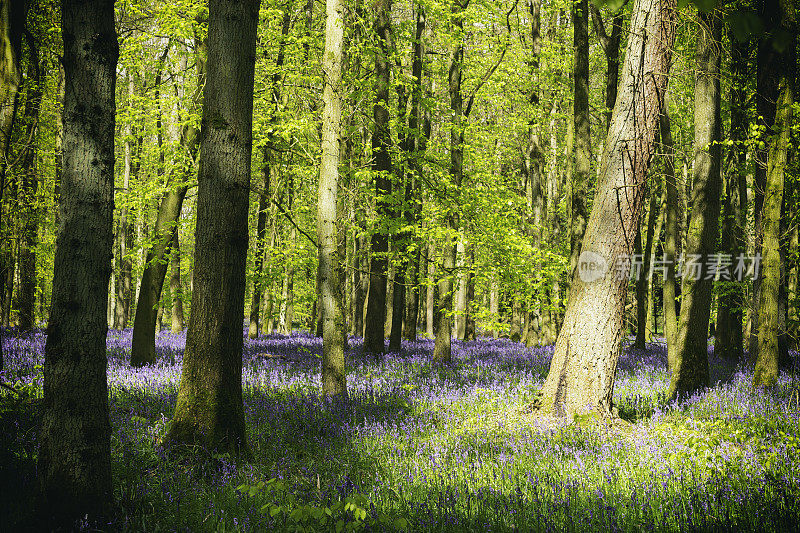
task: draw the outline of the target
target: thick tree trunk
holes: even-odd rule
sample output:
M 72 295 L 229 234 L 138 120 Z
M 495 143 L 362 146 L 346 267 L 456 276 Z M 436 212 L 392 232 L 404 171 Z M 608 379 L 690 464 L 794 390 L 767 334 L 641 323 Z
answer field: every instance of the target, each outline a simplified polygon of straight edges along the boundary
M 699 15 L 699 33 L 696 48 L 695 110 L 694 169 L 691 216 L 688 226 L 685 252 L 687 258 L 696 257 L 700 267 L 694 271 L 688 258 L 683 274 L 681 311 L 677 339 L 677 351 L 668 394 L 671 399 L 685 397 L 708 385 L 708 332 L 712 299 L 713 277 L 707 267 L 715 250 L 719 229 L 718 221 L 720 210 L 721 178 L 720 170 L 721 158 L 720 82 L 721 34 L 722 22 L 718 11 Z
M 786 331 L 781 326 L 781 311 L 780 306 L 782 278 L 781 237 L 781 215 L 784 192 L 785 174 L 793 119 L 795 54 L 796 22 L 794 5 L 787 2 L 780 2 L 780 23 L 769 29 L 781 29 L 791 36 L 789 43 L 784 43 L 784 49 L 777 59 L 778 85 L 778 96 L 774 125 L 769 145 L 766 174 L 766 186 L 764 194 L 762 224 L 763 239 L 762 244 L 763 253 L 761 291 L 758 313 L 758 351 L 754 375 L 754 386 L 774 386 L 777 382 L 781 355 L 780 336 Z
M 259 1 L 211 0 L 209 4 L 208 71 L 203 100 L 202 131 L 198 185 L 194 286 L 181 379 L 175 411 L 165 440 L 170 444 L 196 444 L 236 455 L 247 451 L 242 395 L 242 361 L 246 258 L 248 247 L 248 210 L 251 166 L 254 70 Z
M 109 510 L 112 497 L 109 408 L 106 369 L 107 298 L 112 256 L 113 234 L 115 87 L 118 47 L 114 23 L 114 4 L 109 0 L 79 1 L 65 0 L 62 4 L 62 33 L 64 42 L 65 93 L 62 191 L 60 205 L 61 219 L 54 262 L 53 293 L 45 352 L 44 375 L 44 398 L 39 439 L 37 475 L 42 494 L 41 511 L 66 530 L 71 529 L 75 521 L 85 516 L 96 519 Z
M 342 103 L 342 67 L 344 36 L 343 5 L 342 0 L 326 0 L 326 11 L 325 52 L 323 58 L 323 69 L 326 75 L 323 97 L 324 104 L 322 128 L 322 158 L 318 191 L 317 225 L 319 252 L 317 304 L 320 309 L 323 343 L 323 353 L 321 375 L 323 396 L 347 396 L 345 365 L 345 349 L 346 333 L 341 291 L 338 271 L 341 267 L 337 239 L 337 206 L 339 171 L 340 138 Z
M 374 130 L 372 136 L 372 146 L 373 158 L 372 169 L 374 173 L 375 187 L 377 226 L 371 238 L 370 280 L 365 323 L 364 350 L 377 356 L 384 353 L 384 341 L 387 301 L 388 239 L 385 225 L 391 213 L 388 197 L 392 189 L 390 175 L 392 168 L 389 150 L 391 143 L 388 106 L 390 85 L 390 52 L 392 45 L 390 20 L 391 0 L 380 0 L 376 5 L 375 31 L 378 36 L 380 52 L 375 54 L 375 102 L 373 108 Z
M 725 193 L 722 222 L 721 247 L 722 252 L 729 254 L 733 260 L 745 253 L 745 231 L 747 219 L 747 165 L 746 161 L 747 151 L 745 144 L 749 130 L 747 107 L 747 89 L 749 41 L 741 42 L 731 35 L 731 85 L 730 106 L 731 122 L 729 138 L 732 142 L 725 171 Z M 714 345 L 715 354 L 730 361 L 741 361 L 743 356 L 743 309 L 745 305 L 744 284 L 735 280 L 722 284 L 724 289 L 718 302 L 716 335 Z
M 662 109 L 675 32 L 675 2 L 671 0 L 635 0 L 622 79 L 608 135 L 593 208 L 582 243 L 582 257 L 573 279 L 564 322 L 559 334 L 549 372 L 542 390 L 541 411 L 561 416 L 597 411 L 602 417 L 612 415 L 612 391 L 623 331 L 623 313 L 628 281 L 626 267 L 617 272 L 616 265 L 630 254 L 643 199 L 643 188 L 654 147 L 659 115 Z

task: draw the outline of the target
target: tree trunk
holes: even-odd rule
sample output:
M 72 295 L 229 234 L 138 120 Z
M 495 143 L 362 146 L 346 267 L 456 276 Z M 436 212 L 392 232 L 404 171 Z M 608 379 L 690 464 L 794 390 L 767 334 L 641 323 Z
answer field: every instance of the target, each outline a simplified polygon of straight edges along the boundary
M 772 129 L 767 162 L 766 181 L 763 204 L 762 229 L 763 234 L 762 247 L 763 253 L 761 291 L 758 313 L 758 351 L 754 375 L 754 386 L 773 386 L 777 383 L 781 349 L 779 338 L 781 334 L 780 295 L 782 282 L 781 239 L 781 214 L 784 192 L 785 174 L 793 119 L 795 54 L 796 24 L 794 4 L 781 1 L 779 7 L 780 21 L 769 29 L 774 31 L 779 28 L 791 36 L 777 58 L 778 92 L 774 125 Z
M 130 180 L 134 172 L 133 152 L 131 144 L 132 131 L 131 118 L 125 121 L 124 130 L 123 194 L 121 199 L 122 207 L 120 211 L 117 241 L 118 274 L 116 284 L 116 300 L 114 320 L 114 329 L 122 330 L 127 327 L 129 320 L 131 296 L 132 268 L 132 261 L 129 255 L 133 245 L 133 227 L 129 220 L 129 202 Z M 127 72 L 127 85 L 128 105 L 132 108 L 132 99 L 134 95 L 134 85 L 132 73 Z M 141 147 L 143 139 L 140 135 L 137 139 L 137 147 Z
M 171 444 L 197 444 L 234 455 L 247 452 L 241 384 L 246 261 L 248 246 L 248 211 L 250 178 L 255 50 L 259 5 L 259 0 L 239 1 L 211 0 L 209 4 L 208 71 L 203 100 L 202 131 L 198 185 L 194 285 L 182 372 L 174 416 L 169 426 L 166 441 Z
M 456 266 L 458 274 L 456 277 L 457 282 L 456 287 L 455 299 L 454 320 L 455 324 L 453 335 L 456 339 L 464 340 L 466 330 L 467 308 L 467 279 L 465 273 L 465 265 L 466 257 L 464 240 L 463 235 L 458 241 L 456 247 L 457 251 L 456 262 Z
M 708 333 L 712 298 L 713 276 L 706 267 L 715 248 L 719 232 L 718 220 L 720 209 L 721 177 L 720 172 L 721 155 L 720 90 L 721 26 L 720 13 L 715 11 L 708 14 L 699 13 L 699 32 L 696 49 L 695 111 L 694 168 L 691 216 L 688 226 L 685 252 L 687 258 L 695 256 L 700 263 L 696 273 L 692 270 L 689 259 L 683 274 L 681 311 L 677 339 L 677 350 L 668 395 L 672 399 L 685 397 L 708 385 Z
M 593 208 L 582 243 L 582 256 L 574 275 L 563 325 L 559 334 L 549 372 L 542 390 L 541 411 L 561 416 L 597 411 L 601 416 L 612 416 L 612 391 L 623 330 L 623 315 L 628 278 L 624 262 L 620 273 L 615 271 L 619 261 L 630 255 L 632 242 L 637 228 L 647 171 L 654 147 L 659 115 L 663 106 L 675 29 L 676 3 L 672 0 L 636 0 L 633 10 L 622 81 L 609 130 Z
M 339 173 L 340 138 L 342 103 L 342 67 L 344 36 L 343 5 L 342 0 L 326 0 L 326 11 L 325 52 L 323 58 L 323 70 L 326 74 L 323 98 L 324 103 L 322 129 L 322 158 L 318 191 L 317 226 L 319 249 L 319 257 L 317 303 L 320 308 L 323 343 L 323 353 L 321 375 L 323 396 L 347 396 L 345 365 L 345 349 L 346 333 L 338 271 L 341 267 L 337 239 L 337 204 Z
M 474 246 L 468 243 L 466 246 L 466 255 L 467 269 L 464 274 L 466 277 L 466 310 L 464 340 L 475 340 L 475 322 L 470 310 L 475 298 L 475 286 L 473 273 L 474 263 Z
M 435 328 L 435 288 L 434 281 L 437 273 L 435 259 L 434 245 L 431 241 L 426 248 L 426 269 L 427 273 L 425 307 L 425 317 L 426 337 L 433 339 L 435 335 L 434 326 Z
M 782 62 L 781 55 L 770 36 L 765 34 L 760 38 L 757 51 L 756 112 L 758 124 L 764 129 L 754 154 L 756 161 L 753 187 L 754 193 L 754 255 L 760 255 L 763 259 L 765 255 L 762 249 L 762 221 L 764 197 L 766 186 L 769 143 L 768 134 L 773 129 L 776 117 L 776 103 L 779 97 L 779 84 L 782 74 L 779 70 Z M 749 361 L 753 365 L 758 358 L 759 336 L 759 312 L 761 305 L 761 285 L 764 269 L 761 268 L 753 280 L 752 295 L 750 306 L 750 333 L 748 341 Z M 763 0 L 757 3 L 759 17 L 764 22 L 767 30 L 777 28 L 781 14 L 781 2 L 777 0 Z
M 747 148 L 745 144 L 749 130 L 747 103 L 748 96 L 747 90 L 749 42 L 740 42 L 734 36 L 730 36 L 731 56 L 731 85 L 730 104 L 731 124 L 729 138 L 732 144 L 729 150 L 727 166 L 725 170 L 725 192 L 721 233 L 721 250 L 733 259 L 745 253 L 745 231 L 747 220 Z M 717 356 L 730 361 L 741 361 L 743 357 L 743 309 L 745 305 L 744 284 L 736 281 L 720 283 L 723 290 L 718 301 L 716 337 L 714 344 L 714 351 Z
M 65 93 L 62 190 L 60 204 L 61 221 L 54 260 L 53 289 L 44 365 L 44 395 L 39 442 L 37 476 L 42 495 L 41 510 L 64 529 L 71 529 L 76 520 L 88 515 L 92 521 L 110 510 L 112 491 L 109 412 L 106 367 L 107 301 L 113 242 L 115 87 L 118 47 L 114 23 L 114 4 L 108 0 L 80 1 L 65 0 L 62 4 L 62 33 L 64 40 Z
M 655 230 L 660 213 L 660 206 L 661 194 L 656 186 L 650 192 L 650 199 L 645 240 L 641 268 L 636 282 L 637 304 L 637 329 L 634 347 L 638 349 L 645 349 L 645 342 L 651 339 L 648 330 L 649 324 L 648 319 L 648 296 L 651 292 L 651 284 L 650 267 L 652 263 Z
M 573 274 L 581 251 L 581 243 L 585 231 L 588 216 L 587 191 L 590 172 L 591 154 L 591 144 L 589 102 L 589 81 L 588 0 L 575 0 L 572 5 L 573 9 L 575 57 L 573 74 L 574 82 L 574 108 L 573 112 L 574 130 L 574 171 L 571 177 L 571 184 L 568 219 L 570 220 L 570 258 L 569 273 Z
M 674 142 L 671 133 L 670 120 L 666 104 L 660 117 L 660 134 L 665 166 L 664 177 L 666 196 L 664 259 L 666 266 L 663 289 L 664 323 L 664 330 L 667 346 L 668 369 L 673 372 L 675 368 L 677 345 L 677 337 L 678 319 L 680 312 L 678 301 L 680 296 L 680 284 L 677 280 L 676 271 L 676 262 L 681 253 L 681 222 L 683 210 L 680 195 L 681 190 L 678 185 L 675 173 Z
M 174 238 L 173 233 L 177 230 L 178 222 L 188 187 L 185 179 L 190 169 L 183 169 L 178 184 L 173 183 L 162 199 L 160 203 L 153 232 L 154 244 L 147 252 L 143 274 L 140 282 L 132 334 L 131 365 L 137 367 L 155 363 L 155 327 L 157 310 L 168 266 L 166 258 Z M 201 143 L 201 134 L 194 125 L 189 124 L 182 128 L 180 144 L 193 159 Z M 203 56 L 204 43 L 196 42 L 196 67 L 200 81 L 198 88 L 203 88 L 202 80 L 205 76 L 206 65 Z M 204 96 L 198 91 L 193 98 L 193 104 L 198 105 Z
M 177 227 L 173 237 L 170 260 L 171 266 L 170 289 L 172 298 L 171 319 L 171 331 L 176 334 L 182 332 L 184 327 L 184 313 L 182 297 L 181 273 L 180 266 L 181 260 L 179 238 Z
M 456 38 L 451 55 L 448 73 L 448 88 L 452 121 L 450 135 L 450 179 L 456 191 L 461 189 L 463 178 L 463 161 L 465 120 L 461 90 L 464 55 L 464 37 L 463 33 L 464 15 L 468 2 L 454 1 L 451 5 L 452 23 L 455 29 Z M 446 232 L 443 240 L 441 269 L 438 275 L 439 302 L 436 311 L 436 335 L 432 360 L 436 363 L 449 363 L 451 359 L 451 314 L 452 310 L 454 278 L 457 250 L 457 246 L 453 236 L 459 229 L 458 213 L 452 207 L 445 216 Z
M 374 130 L 372 136 L 373 170 L 375 182 L 375 188 L 377 225 L 371 240 L 370 280 L 365 323 L 364 350 L 377 356 L 383 355 L 387 300 L 388 240 L 385 226 L 391 212 L 388 196 L 392 191 L 390 175 L 392 167 L 389 149 L 392 143 L 390 131 L 388 103 L 390 86 L 390 60 L 389 55 L 392 48 L 390 15 L 391 9 L 391 0 L 380 0 L 376 5 L 375 31 L 378 36 L 379 52 L 375 54 L 375 102 L 373 108 Z

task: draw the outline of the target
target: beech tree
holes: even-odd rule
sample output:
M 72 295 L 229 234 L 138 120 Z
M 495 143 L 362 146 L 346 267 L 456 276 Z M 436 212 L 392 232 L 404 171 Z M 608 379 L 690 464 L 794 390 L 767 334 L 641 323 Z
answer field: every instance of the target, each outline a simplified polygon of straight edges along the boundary
M 69 530 L 75 520 L 86 515 L 96 519 L 108 511 L 112 496 L 109 408 L 106 375 L 106 317 L 113 239 L 115 90 L 118 47 L 114 21 L 114 2 L 109 0 L 74 1 L 64 0 L 62 6 L 63 63 L 65 72 L 63 166 L 60 207 L 61 223 L 54 262 L 53 291 L 45 350 L 44 375 L 44 395 L 38 455 L 37 475 L 42 493 L 41 511 Z
M 248 247 L 248 211 L 252 140 L 252 118 L 256 36 L 260 0 L 210 0 L 209 16 L 207 79 L 204 91 L 198 187 L 194 285 L 183 366 L 175 411 L 165 439 L 167 444 L 199 444 L 236 455 L 247 452 L 241 383 L 246 259 Z
M 778 2 L 777 11 L 778 20 L 769 28 L 768 41 L 779 50 L 776 67 L 778 92 L 774 125 L 771 132 L 766 171 L 766 187 L 764 193 L 762 223 L 763 270 L 758 315 L 758 351 L 753 379 L 756 386 L 773 386 L 777 382 L 781 353 L 779 338 L 781 334 L 779 297 L 780 287 L 783 282 L 781 259 L 781 215 L 784 198 L 785 176 L 793 117 L 796 60 L 795 53 L 797 24 L 795 6 L 789 2 Z M 788 36 L 788 42 L 784 42 L 781 49 L 776 40 Z
M 594 412 L 605 418 L 614 414 L 611 398 L 623 331 L 624 305 L 628 280 L 626 270 L 620 277 L 614 267 L 626 254 L 630 255 L 643 199 L 646 175 L 652 154 L 666 87 L 675 33 L 676 3 L 672 0 L 638 0 L 634 3 L 620 87 L 607 138 L 593 206 L 581 247 L 583 255 L 575 271 L 563 324 L 557 340 L 549 372 L 542 389 L 539 407 L 541 412 L 561 416 Z
M 668 397 L 673 398 L 688 395 L 708 385 L 708 333 L 712 299 L 713 273 L 709 266 L 719 233 L 718 219 L 720 211 L 721 179 L 721 126 L 720 111 L 721 99 L 719 78 L 721 55 L 721 19 L 718 10 L 698 15 L 699 33 L 696 48 L 695 114 L 694 171 L 691 204 L 691 217 L 688 224 L 685 251 L 687 259 L 681 290 L 682 297 L 680 318 L 676 344 L 676 356 L 672 370 Z
M 339 174 L 341 117 L 342 109 L 342 64 L 344 37 L 343 0 L 326 0 L 325 53 L 323 63 L 323 69 L 325 73 L 324 102 L 322 129 L 322 156 L 318 191 L 317 228 L 319 248 L 319 283 L 318 298 L 321 314 L 323 345 L 322 370 L 322 394 L 326 396 L 347 396 L 344 356 L 346 336 L 339 271 L 341 267 L 337 241 L 337 203 Z

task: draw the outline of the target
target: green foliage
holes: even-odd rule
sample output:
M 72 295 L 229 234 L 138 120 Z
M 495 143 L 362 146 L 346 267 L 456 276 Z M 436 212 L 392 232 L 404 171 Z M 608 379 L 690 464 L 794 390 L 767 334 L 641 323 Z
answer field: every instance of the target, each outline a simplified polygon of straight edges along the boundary
M 239 485 L 236 490 L 259 501 L 267 500 L 260 508 L 260 512 L 275 520 L 276 526 L 283 531 L 300 532 L 305 533 L 322 531 L 351 532 L 360 531 L 375 526 L 383 526 L 395 531 L 405 531 L 408 527 L 408 520 L 402 517 L 394 518 L 382 512 L 373 517 L 367 510 L 369 503 L 364 494 L 354 493 L 329 505 L 321 505 L 317 506 L 299 501 L 282 480 L 273 478 L 267 481 L 260 481 L 256 483 Z

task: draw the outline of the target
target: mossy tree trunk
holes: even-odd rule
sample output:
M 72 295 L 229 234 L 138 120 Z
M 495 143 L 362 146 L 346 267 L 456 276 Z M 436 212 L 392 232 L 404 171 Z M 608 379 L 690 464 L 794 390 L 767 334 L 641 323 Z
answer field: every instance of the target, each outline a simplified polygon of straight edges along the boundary
M 44 393 L 39 440 L 37 475 L 42 497 L 40 508 L 46 520 L 54 518 L 51 528 L 71 529 L 75 521 L 87 515 L 95 520 L 110 510 L 112 485 L 106 351 L 108 283 L 111 271 L 113 231 L 115 99 L 116 66 L 119 52 L 114 22 L 114 2 L 107 0 L 80 1 L 66 0 L 62 3 L 62 26 L 65 78 L 63 162 L 59 229 L 54 260 L 53 289 L 44 361 Z
M 253 97 L 256 38 L 260 0 L 211 0 L 209 4 L 208 73 L 203 96 L 202 131 L 198 185 L 194 286 L 181 379 L 175 410 L 165 441 L 168 445 L 197 444 L 234 455 L 247 452 L 242 392 L 242 361 L 246 258 L 248 247 L 248 209 L 251 167 Z
M 695 108 L 694 170 L 690 220 L 688 226 L 685 251 L 687 257 L 696 257 L 700 267 L 696 269 L 687 261 L 682 282 L 682 302 L 677 338 L 677 348 L 668 395 L 672 399 L 687 396 L 708 385 L 708 333 L 712 299 L 713 277 L 708 269 L 718 239 L 721 186 L 720 166 L 721 162 L 720 73 L 722 19 L 719 11 L 699 14 L 699 33 L 696 46 Z
M 779 365 L 781 361 L 781 335 L 785 333 L 782 325 L 780 303 L 783 280 L 781 249 L 781 217 L 784 194 L 785 177 L 793 118 L 794 89 L 796 61 L 795 56 L 795 44 L 797 27 L 794 5 L 788 2 L 779 2 L 780 23 L 768 29 L 776 37 L 779 29 L 791 36 L 778 57 L 778 97 L 774 124 L 769 142 L 762 220 L 762 271 L 761 292 L 758 313 L 758 349 L 754 377 L 754 386 L 774 386 L 777 382 Z
M 342 112 L 342 66 L 344 37 L 343 0 L 326 0 L 325 52 L 323 58 L 323 69 L 326 75 L 323 97 L 322 154 L 318 192 L 317 222 L 319 266 L 317 277 L 317 304 L 323 342 L 323 352 L 321 374 L 323 396 L 346 397 L 345 351 L 346 333 L 339 270 L 341 266 L 338 250 L 337 205 L 339 178 L 341 116 Z

